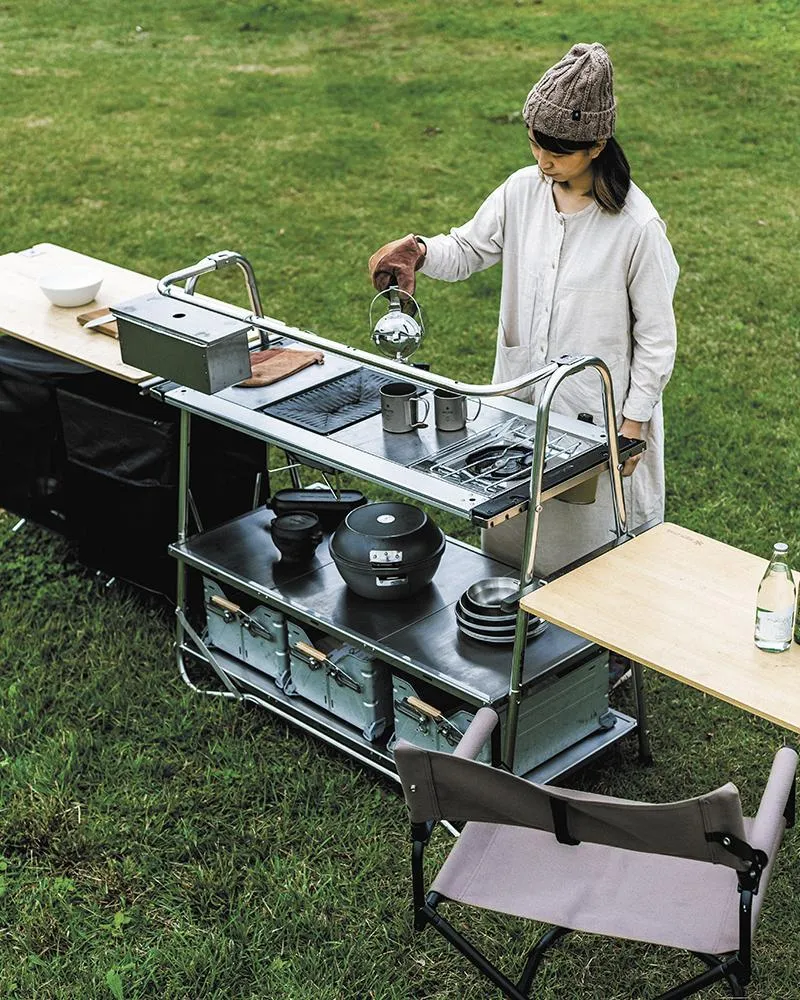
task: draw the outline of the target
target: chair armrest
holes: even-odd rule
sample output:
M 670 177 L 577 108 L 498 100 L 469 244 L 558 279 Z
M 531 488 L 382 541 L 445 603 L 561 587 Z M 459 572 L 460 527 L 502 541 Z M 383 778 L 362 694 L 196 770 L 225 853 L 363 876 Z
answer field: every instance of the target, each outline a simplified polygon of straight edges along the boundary
M 499 721 L 499 717 L 493 709 L 483 706 L 476 714 L 463 736 L 453 751 L 453 756 L 472 759 L 476 758 L 478 754 L 489 738 Z
M 758 808 L 749 837 L 751 846 L 765 851 L 770 857 L 781 840 L 784 828 L 784 813 L 793 790 L 798 762 L 798 754 L 790 747 L 782 747 L 775 755 L 769 777 Z

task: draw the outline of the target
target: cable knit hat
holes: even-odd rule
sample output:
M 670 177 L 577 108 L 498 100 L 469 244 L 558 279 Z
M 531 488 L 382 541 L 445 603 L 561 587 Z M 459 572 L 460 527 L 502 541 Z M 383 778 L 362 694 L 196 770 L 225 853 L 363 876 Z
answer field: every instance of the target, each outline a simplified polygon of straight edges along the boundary
M 530 91 L 523 107 L 523 117 L 528 126 L 555 138 L 579 142 L 610 138 L 614 133 L 616 108 L 613 91 L 613 67 L 607 51 L 601 43 L 576 43 L 563 58 L 546 72 Z

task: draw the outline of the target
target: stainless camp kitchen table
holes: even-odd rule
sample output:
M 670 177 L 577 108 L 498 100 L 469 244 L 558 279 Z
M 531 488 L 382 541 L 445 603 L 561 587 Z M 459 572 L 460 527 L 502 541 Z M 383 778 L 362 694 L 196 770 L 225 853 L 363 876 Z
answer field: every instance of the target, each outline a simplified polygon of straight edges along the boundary
M 493 747 L 493 759 L 542 782 L 562 776 L 636 729 L 636 720 L 607 708 L 607 654 L 598 646 L 554 625 L 528 639 L 528 616 L 518 611 L 515 645 L 497 645 L 468 639 L 457 626 L 455 606 L 468 584 L 487 577 L 522 576 L 521 591 L 532 586 L 532 543 L 526 546 L 522 572 L 488 558 L 474 547 L 449 538 L 433 582 L 410 599 L 373 601 L 350 592 L 323 542 L 311 564 L 297 569 L 280 561 L 267 529 L 273 512 L 261 506 L 213 529 L 190 534 L 191 418 L 199 415 L 280 449 L 315 479 L 343 471 L 403 499 L 422 502 L 485 528 L 530 509 L 603 473 L 618 477 L 619 462 L 642 443 L 608 437 L 606 429 L 549 412 L 549 399 L 562 378 L 590 366 L 599 370 L 598 390 L 605 393 L 606 412 L 614 412 L 607 369 L 598 359 L 565 357 L 524 379 L 545 380 L 546 403 L 531 406 L 505 394 L 521 386 L 470 386 L 321 338 L 254 312 L 247 318 L 273 346 L 323 348 L 326 359 L 276 383 L 260 388 L 232 386 L 212 394 L 166 380 L 149 391 L 181 412 L 181 499 L 178 540 L 169 550 L 179 563 L 177 654 L 183 678 L 199 691 L 193 667 L 202 661 L 217 674 L 220 696 L 252 700 L 385 773 L 395 775 L 391 743 L 329 708 L 342 693 L 328 689 L 315 700 L 299 696 L 296 676 L 311 648 L 310 669 L 333 674 L 337 684 L 359 686 L 339 668 L 344 657 L 364 657 L 391 675 L 390 718 L 381 722 L 387 736 L 418 713 L 419 731 L 444 733 L 450 745 L 480 705 L 492 705 L 501 716 L 502 744 Z M 408 434 L 384 433 L 378 406 L 340 420 L 351 382 L 374 377 L 410 379 L 427 400 L 438 385 L 483 398 L 480 414 L 461 431 L 441 433 L 432 422 Z M 183 321 L 198 276 L 237 257 L 225 250 L 159 282 L 159 293 L 176 297 L 175 314 Z M 168 312 L 158 302 L 113 309 L 122 325 L 162 328 Z M 590 726 L 561 745 L 552 730 L 569 711 L 570 700 L 590 712 Z M 247 649 L 269 647 L 287 621 L 290 646 L 255 667 Z M 192 580 L 202 579 L 206 622 L 200 621 L 190 596 Z M 553 749 L 541 760 L 524 739 Z M 169 349 L 165 348 L 164 374 L 176 379 L 179 365 L 170 372 Z M 624 504 L 617 504 L 617 538 L 624 527 Z M 223 305 L 209 311 L 231 317 Z M 191 294 L 175 288 L 184 279 Z M 604 709 L 597 709 L 598 681 Z M 320 406 L 328 416 L 320 427 Z
M 199 691 L 201 675 L 217 683 L 209 693 L 252 700 L 382 772 L 395 776 L 388 729 L 381 739 L 267 676 L 241 648 L 266 642 L 276 621 L 286 621 L 298 649 L 306 637 L 330 650 L 337 644 L 387 669 L 392 680 L 391 707 L 414 705 L 413 692 L 442 710 L 439 720 L 406 711 L 402 722 L 431 726 L 446 748 L 480 705 L 492 705 L 500 713 L 505 736 L 511 734 L 511 757 L 526 723 L 525 706 L 543 704 L 547 757 L 525 772 L 542 781 L 564 775 L 636 729 L 636 720 L 615 711 L 594 709 L 592 732 L 558 745 L 559 714 L 571 697 L 585 697 L 592 670 L 599 678 L 604 650 L 582 636 L 553 625 L 526 643 L 524 629 L 518 645 L 489 645 L 468 639 L 456 628 L 455 603 L 468 584 L 486 577 L 520 574 L 464 543 L 449 538 L 434 581 L 413 598 L 394 602 L 370 601 L 352 594 L 339 575 L 323 540 L 311 565 L 293 572 L 280 562 L 266 527 L 274 514 L 262 505 L 204 531 L 190 491 L 192 418 L 199 417 L 235 431 L 288 454 L 318 480 L 330 469 L 346 472 L 406 500 L 419 501 L 471 521 L 478 528 L 527 510 L 532 479 L 527 473 L 539 463 L 539 498 L 543 502 L 606 471 L 620 453 L 600 428 L 556 417 L 541 423 L 547 433 L 536 435 L 537 408 L 496 393 L 496 387 L 458 387 L 485 391 L 481 413 L 464 431 L 442 435 L 432 425 L 412 434 L 384 435 L 376 413 L 327 434 L 277 417 L 282 400 L 336 384 L 339 379 L 364 370 L 391 377 L 419 380 L 421 393 L 450 380 L 333 343 L 266 317 L 242 309 L 192 294 L 190 302 L 253 324 L 249 343 L 323 347 L 326 360 L 271 386 L 247 389 L 231 387 L 211 395 L 168 380 L 170 373 L 149 373 L 122 361 L 116 340 L 81 330 L 74 318 L 81 309 L 59 310 L 46 303 L 34 280 L 49 259 L 69 264 L 82 255 L 48 244 L 2 258 L 8 294 L 0 321 L 6 332 L 126 381 L 180 412 L 178 539 L 169 549 L 177 561 L 177 655 L 184 680 Z M 486 476 L 464 478 L 473 452 L 500 445 L 515 450 L 522 439 L 533 453 L 510 489 Z M 108 275 L 97 302 L 110 305 L 154 291 L 153 279 L 97 261 Z M 211 596 L 242 610 L 241 646 L 210 642 L 211 624 L 203 619 Z M 547 368 L 557 381 L 568 372 L 573 358 Z M 218 266 L 218 262 L 191 268 L 194 277 Z M 338 684 L 345 675 L 328 662 L 327 670 Z M 505 753 L 495 746 L 494 757 L 508 759 L 508 738 Z M 566 677 L 576 678 L 574 688 L 565 688 Z

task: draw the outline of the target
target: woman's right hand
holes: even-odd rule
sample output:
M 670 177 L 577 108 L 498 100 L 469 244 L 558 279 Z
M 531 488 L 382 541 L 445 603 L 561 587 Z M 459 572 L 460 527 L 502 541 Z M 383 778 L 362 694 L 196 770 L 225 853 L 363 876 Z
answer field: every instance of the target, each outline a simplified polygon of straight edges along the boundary
M 371 256 L 368 264 L 371 281 L 378 291 L 383 291 L 394 284 L 409 295 L 413 295 L 415 290 L 415 272 L 421 267 L 426 251 L 425 244 L 410 234 L 401 239 L 395 240 L 383 246 Z

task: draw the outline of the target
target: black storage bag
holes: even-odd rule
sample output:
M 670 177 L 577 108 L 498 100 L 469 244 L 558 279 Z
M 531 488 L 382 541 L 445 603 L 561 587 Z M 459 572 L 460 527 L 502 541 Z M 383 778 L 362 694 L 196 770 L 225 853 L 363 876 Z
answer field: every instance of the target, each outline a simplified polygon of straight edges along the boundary
M 67 535 L 71 533 L 67 517 L 64 489 L 66 459 L 55 392 L 59 385 L 78 385 L 92 372 L 89 368 L 12 337 L 0 337 L 0 507 Z
M 78 392 L 60 387 L 57 392 L 66 456 L 66 501 L 69 520 L 78 543 L 78 557 L 84 564 L 168 595 L 174 594 L 176 568 L 166 549 L 176 536 L 178 431 L 175 415 L 161 403 L 139 395 L 137 388 L 103 376 L 96 376 Z
M 139 388 L 96 372 L 78 386 L 57 391 L 66 456 L 66 507 L 79 548 L 78 556 L 84 564 L 174 598 L 177 566 L 166 550 L 177 537 L 179 438 L 179 410 L 139 393 Z M 191 485 L 193 498 L 205 531 L 251 508 L 257 472 L 265 473 L 265 443 L 198 417 L 191 418 Z M 269 482 L 264 474 L 263 489 L 268 496 Z M 190 520 L 190 533 L 198 529 Z

